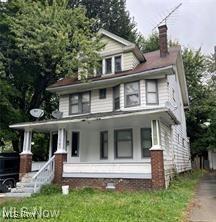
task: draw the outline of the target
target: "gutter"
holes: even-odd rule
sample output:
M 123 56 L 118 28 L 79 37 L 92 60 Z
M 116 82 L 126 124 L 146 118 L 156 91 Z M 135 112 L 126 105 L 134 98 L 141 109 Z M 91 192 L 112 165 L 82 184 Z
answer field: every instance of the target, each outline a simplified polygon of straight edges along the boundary
M 139 112 L 134 113 L 134 112 L 124 114 L 114 115 L 105 116 L 99 117 L 81 118 L 77 119 L 70 119 L 52 120 L 43 121 L 35 122 L 20 123 L 11 125 L 9 127 L 13 129 L 17 129 L 30 128 L 44 126 L 49 125 L 64 124 L 75 123 L 79 123 L 89 121 L 95 121 L 111 119 L 125 117 L 135 116 L 141 115 L 156 114 L 162 112 L 167 112 L 177 125 L 179 122 L 174 115 L 170 109 L 166 108 L 157 108 L 159 109 L 151 110 L 143 110 Z

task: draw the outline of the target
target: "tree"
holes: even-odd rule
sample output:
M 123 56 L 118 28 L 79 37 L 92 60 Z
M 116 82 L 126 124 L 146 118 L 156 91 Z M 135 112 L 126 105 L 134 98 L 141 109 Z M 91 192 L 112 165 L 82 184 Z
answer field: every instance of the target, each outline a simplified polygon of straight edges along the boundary
M 208 120 L 210 125 L 209 126 L 207 129 L 206 137 L 207 139 L 207 145 L 208 149 L 215 149 L 216 147 L 216 99 L 215 101 L 216 95 L 216 51 L 215 49 L 215 54 L 211 54 L 211 55 L 207 57 L 206 61 L 207 71 L 207 76 L 210 77 L 207 82 L 209 91 L 209 97 L 207 102 L 209 107 L 209 113 Z
M 58 79 L 67 75 L 77 78 L 77 73 L 78 67 L 84 71 L 79 73 L 83 79 L 85 76 L 85 70 L 92 70 L 97 64 L 99 58 L 97 52 L 102 46 L 97 35 L 93 30 L 94 22 L 85 16 L 85 9 L 79 7 L 74 9 L 68 8 L 68 1 L 36 1 L 14 0 L 0 5 L 0 50 L 2 54 L 0 58 L 1 67 L 3 67 L 4 73 L 4 77 L 1 76 L 1 81 L 4 81 L 4 87 L 11 86 L 6 90 L 2 90 L 3 98 L 8 98 L 7 103 L 8 112 L 1 107 L 1 111 L 4 115 L 1 119 L 1 132 L 8 130 L 8 125 L 12 122 L 29 120 L 31 118 L 28 114 L 30 109 L 39 107 L 47 109 L 50 105 L 51 95 L 45 91 L 46 87 L 54 82 Z M 20 118 L 13 114 L 13 109 L 20 114 Z M 1 104 L 6 103 L 2 100 Z M 16 120 L 12 117 L 16 117 Z
M 186 114 L 187 126 L 188 135 L 190 138 L 192 155 L 199 154 L 201 155 L 207 148 L 205 135 L 206 131 L 204 124 L 207 121 L 209 113 L 209 106 L 207 102 L 209 97 L 209 91 L 207 86 L 203 84 L 202 79 L 204 74 L 205 68 L 205 56 L 201 53 L 201 49 L 195 51 L 186 48 L 183 52 L 183 59 L 186 77 L 188 90 L 189 94 L 190 105 L 189 109 Z
M 75 8 L 81 5 L 85 7 L 87 12 L 87 16 L 90 18 L 94 18 L 97 22 L 95 27 L 97 31 L 99 28 L 103 28 L 117 35 L 130 41 L 135 42 L 137 38 L 137 35 L 136 24 L 132 18 L 131 18 L 129 13 L 126 9 L 126 0 L 108 0 L 110 1 L 104 0 L 70 0 L 69 4 L 71 8 Z
M 137 39 L 137 44 L 140 49 L 143 53 L 150 52 L 156 50 L 160 49 L 159 48 L 159 36 L 157 32 L 155 32 L 149 36 L 146 38 L 145 39 L 143 35 L 139 35 Z

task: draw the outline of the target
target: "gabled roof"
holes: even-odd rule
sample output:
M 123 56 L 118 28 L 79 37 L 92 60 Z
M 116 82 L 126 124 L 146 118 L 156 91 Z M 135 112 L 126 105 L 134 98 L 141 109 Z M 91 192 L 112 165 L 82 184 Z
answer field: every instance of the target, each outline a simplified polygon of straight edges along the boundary
M 135 48 L 135 44 L 125 39 L 110 32 L 101 28 L 98 32 L 98 33 L 106 36 L 126 46 L 134 46 Z
M 110 32 L 106 30 L 102 29 L 100 29 L 98 33 L 99 35 L 103 35 L 115 41 L 120 43 L 120 44 L 124 45 L 124 51 L 132 51 L 140 62 L 142 62 L 146 61 L 146 60 L 143 54 L 140 50 L 136 45 L 136 44 L 133 43 L 125 39 Z

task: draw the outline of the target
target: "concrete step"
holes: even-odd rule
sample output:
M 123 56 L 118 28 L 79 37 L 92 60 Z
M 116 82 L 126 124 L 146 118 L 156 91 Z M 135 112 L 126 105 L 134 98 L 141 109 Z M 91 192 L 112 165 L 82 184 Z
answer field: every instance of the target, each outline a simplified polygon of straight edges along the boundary
M 32 181 L 32 178 L 28 177 L 30 178 L 24 177 L 23 177 L 20 182 L 29 183 L 33 182 Z
M 13 193 L 9 192 L 11 193 L 6 193 L 5 192 L 4 197 L 11 197 L 18 198 L 29 197 L 33 194 L 31 193 Z
M 11 193 L 33 193 L 34 192 L 34 188 L 32 187 L 21 187 L 23 188 L 19 187 L 21 188 L 13 188 L 11 189 Z
M 17 182 L 16 185 L 16 187 L 34 187 L 34 183 L 32 182 Z M 42 185 L 42 183 L 37 183 L 37 185 Z

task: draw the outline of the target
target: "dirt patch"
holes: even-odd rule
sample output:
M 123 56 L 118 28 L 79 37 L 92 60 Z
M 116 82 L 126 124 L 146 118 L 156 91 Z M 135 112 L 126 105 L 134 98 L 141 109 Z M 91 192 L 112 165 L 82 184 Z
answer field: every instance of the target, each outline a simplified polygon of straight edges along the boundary
M 20 200 L 15 198 L 2 197 L 0 194 L 0 206 L 7 202 L 13 201 L 17 201 L 16 202 Z

